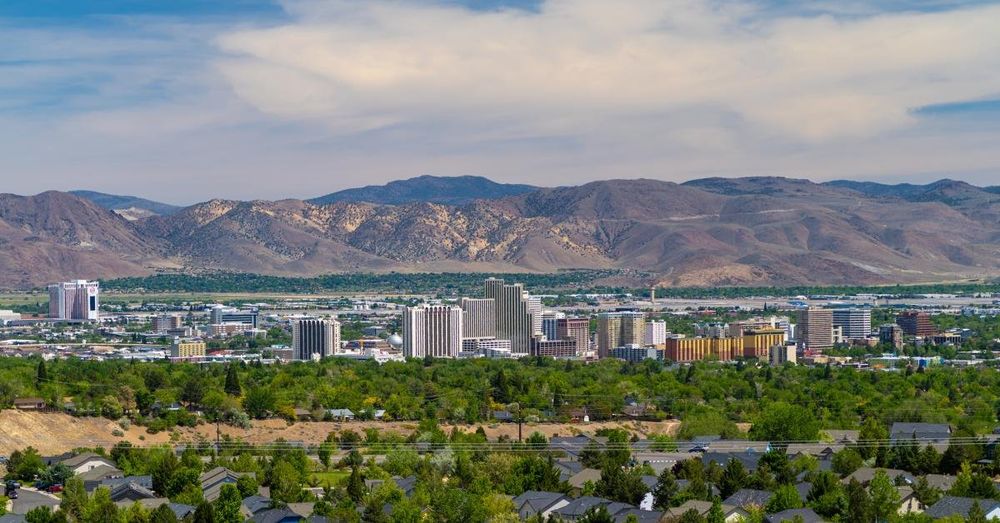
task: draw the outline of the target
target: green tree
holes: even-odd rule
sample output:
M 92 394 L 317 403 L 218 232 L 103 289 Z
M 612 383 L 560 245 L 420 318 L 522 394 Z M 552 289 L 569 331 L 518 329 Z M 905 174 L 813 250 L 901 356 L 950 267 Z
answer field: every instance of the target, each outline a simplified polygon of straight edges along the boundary
M 109 489 L 105 487 L 100 487 L 94 491 L 92 498 L 89 503 L 85 515 L 85 521 L 88 523 L 110 523 L 119 521 L 119 510 L 117 505 L 112 501 Z
M 237 368 L 235 364 L 231 363 L 227 367 L 224 387 L 224 391 L 231 396 L 240 396 L 242 393 L 242 388 L 240 382 Z
M 743 464 L 740 460 L 734 458 L 729 460 L 719 480 L 717 486 L 723 499 L 727 498 L 744 487 L 747 481 L 748 475 Z
M 754 439 L 764 441 L 809 441 L 818 439 L 820 421 L 813 412 L 804 407 L 783 402 L 775 402 L 767 406 L 754 422 L 749 435 Z
M 30 481 L 34 480 L 35 476 L 42 473 L 45 468 L 44 462 L 36 449 L 30 446 L 23 451 L 17 450 L 11 453 L 6 467 L 8 472 L 9 477 L 22 481 Z
M 767 503 L 765 508 L 769 514 L 791 509 L 801 508 L 802 502 L 794 485 L 786 484 L 777 488 L 774 492 L 771 498 Z
M 48 375 L 44 359 L 40 359 L 36 371 L 36 387 L 40 388 L 48 382 Z
M 197 506 L 193 516 L 193 523 L 216 523 L 217 520 L 213 506 L 209 502 L 203 501 Z
M 845 521 L 858 522 L 868 522 L 873 520 L 873 514 L 870 497 L 864 487 L 857 480 L 852 478 L 848 484 L 846 490 L 848 505 Z
M 590 508 L 586 511 L 581 519 L 577 520 L 581 523 L 614 523 L 614 519 L 603 505 Z
M 67 515 L 68 519 L 79 522 L 84 520 L 89 501 L 83 480 L 78 477 L 75 477 L 68 480 L 64 485 L 64 489 L 62 494 L 63 498 L 60 504 L 60 511 Z
M 886 446 L 884 442 L 888 439 L 889 435 L 886 427 L 874 417 L 869 417 L 864 422 L 861 427 L 859 434 L 859 448 L 861 456 L 865 459 L 877 458 L 880 454 L 884 455 L 886 451 Z
M 706 516 L 706 523 L 725 523 L 725 517 L 719 500 L 714 500 L 710 509 Z
M 970 507 L 968 515 L 966 519 L 966 523 L 987 523 L 986 515 L 978 501 L 974 501 L 972 506 Z
M 831 464 L 833 471 L 842 476 L 846 476 L 851 474 L 862 466 L 864 462 L 864 458 L 859 452 L 852 448 L 845 448 L 833 454 Z
M 678 494 L 678 485 L 675 477 L 671 469 L 665 468 L 658 477 L 657 482 L 653 491 L 654 499 L 654 505 L 658 508 L 663 509 L 670 508 L 672 499 Z
M 942 493 L 940 490 L 930 485 L 926 477 L 922 476 L 917 481 L 914 487 L 914 495 L 916 498 L 923 506 L 928 507 L 940 500 Z
M 872 512 L 878 521 L 888 521 L 889 516 L 897 512 L 900 502 L 900 496 L 896 487 L 893 482 L 884 471 L 878 470 L 869 484 L 869 495 L 871 499 Z
M 241 497 L 244 498 L 258 494 L 259 487 L 260 485 L 255 474 L 251 473 L 239 477 L 237 480 L 236 486 Z
M 243 396 L 243 408 L 251 418 L 262 419 L 269 416 L 276 410 L 277 400 L 272 390 L 268 387 L 253 387 Z
M 174 513 L 167 504 L 165 504 L 158 507 L 151 512 L 150 523 L 176 523 L 177 519 Z
M 242 523 L 243 519 L 241 512 L 242 498 L 238 489 L 235 485 L 227 484 L 221 487 L 219 497 L 215 502 L 215 510 L 216 520 L 220 523 Z
M 288 503 L 299 502 L 302 494 L 302 487 L 299 474 L 291 464 L 282 459 L 277 461 L 273 466 L 271 472 L 271 497 L 278 501 Z

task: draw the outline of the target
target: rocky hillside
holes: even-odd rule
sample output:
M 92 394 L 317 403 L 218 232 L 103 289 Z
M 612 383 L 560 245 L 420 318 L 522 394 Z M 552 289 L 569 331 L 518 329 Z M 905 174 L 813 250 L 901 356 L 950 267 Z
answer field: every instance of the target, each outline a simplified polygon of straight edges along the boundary
M 477 199 L 458 205 L 416 201 L 391 205 L 354 200 L 320 204 L 294 200 L 249 202 L 213 200 L 163 216 L 152 216 L 130 222 L 84 199 L 61 193 L 45 193 L 34 197 L 0 196 L 0 262 L 11 269 L 0 274 L 0 286 L 21 286 L 70 277 L 108 277 L 147 273 L 162 267 L 206 268 L 289 275 L 352 271 L 553 270 L 563 268 L 632 268 L 655 274 L 662 285 L 707 285 L 881 283 L 944 280 L 1000 274 L 1000 195 L 960 182 L 943 181 L 925 186 L 904 186 L 895 194 L 889 186 L 823 184 L 780 178 L 702 179 L 681 184 L 649 180 L 611 180 L 570 187 L 543 189 L 495 199 Z

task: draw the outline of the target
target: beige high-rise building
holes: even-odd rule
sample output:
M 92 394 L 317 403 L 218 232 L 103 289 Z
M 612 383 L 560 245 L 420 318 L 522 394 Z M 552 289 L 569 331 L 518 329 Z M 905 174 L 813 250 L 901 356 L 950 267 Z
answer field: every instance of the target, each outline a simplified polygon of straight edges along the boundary
M 462 338 L 479 339 L 496 338 L 497 331 L 496 326 L 496 305 L 495 300 L 488 298 L 462 298 L 460 306 L 462 310 L 463 320 Z
M 161 315 L 153 318 L 153 333 L 165 333 L 170 330 L 182 328 L 183 319 L 178 315 Z
M 579 354 L 589 350 L 590 342 L 590 320 L 587 318 L 562 318 L 557 320 L 557 339 L 562 340 L 570 339 L 574 340 L 577 352 Z
M 515 356 L 530 354 L 532 340 L 536 334 L 541 334 L 541 305 L 540 298 L 530 296 L 523 288 L 522 284 L 507 284 L 501 279 L 490 278 L 485 281 L 485 294 L 487 299 L 493 299 L 495 303 L 496 323 L 496 338 L 511 340 L 512 352 Z
M 611 349 L 628 345 L 642 345 L 645 337 L 645 316 L 642 312 L 627 311 L 603 313 L 598 316 L 597 333 L 597 341 L 598 357 L 603 358 L 607 357 Z
M 463 313 L 461 307 L 442 305 L 425 305 L 413 307 L 407 307 L 403 314 L 403 352 L 406 357 L 421 358 L 428 356 L 439 358 L 456 358 L 462 349 Z
M 201 340 L 187 340 L 175 339 L 170 348 L 170 358 L 182 358 L 205 357 L 207 349 L 207 344 Z
M 833 311 L 829 309 L 809 308 L 798 311 L 798 323 L 796 329 L 798 345 L 804 350 L 819 351 L 833 347 L 834 343 L 833 334 Z
M 335 320 L 311 319 L 304 319 L 293 322 L 293 358 L 297 360 L 312 360 L 332 356 L 340 349 L 340 323 Z
M 49 317 L 58 320 L 99 321 L 99 281 L 75 280 L 48 286 L 49 296 Z

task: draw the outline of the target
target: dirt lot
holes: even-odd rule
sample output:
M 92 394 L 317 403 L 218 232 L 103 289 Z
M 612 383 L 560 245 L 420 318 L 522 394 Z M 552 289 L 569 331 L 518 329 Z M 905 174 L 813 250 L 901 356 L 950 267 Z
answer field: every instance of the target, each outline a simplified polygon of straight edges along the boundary
M 143 427 L 133 426 L 124 431 L 117 423 L 101 418 L 76 418 L 60 413 L 48 413 L 5 410 L 0 412 L 0 455 L 8 455 L 14 450 L 34 445 L 43 455 L 57 454 L 79 447 L 112 446 L 119 441 L 128 441 L 140 446 L 170 443 L 170 433 L 148 434 Z M 299 422 L 291 425 L 281 420 L 256 421 L 250 430 L 221 426 L 222 433 L 254 444 L 269 443 L 279 438 L 310 443 L 321 443 L 330 432 L 351 429 L 360 433 L 371 427 L 407 435 L 415 429 L 416 422 Z M 677 421 L 654 422 L 619 422 L 573 424 L 525 424 L 523 428 L 524 437 L 537 430 L 547 436 L 568 436 L 578 433 L 592 433 L 601 428 L 624 428 L 642 436 L 654 434 L 674 434 L 680 425 Z M 217 426 L 206 424 L 193 428 L 182 428 L 177 431 L 176 442 L 193 442 L 201 440 L 215 440 Z M 517 439 L 517 424 L 482 425 L 489 438 L 493 441 L 502 435 Z M 476 431 L 477 425 L 462 426 L 458 429 L 469 432 Z M 114 436 L 114 430 L 120 430 L 123 436 Z M 446 432 L 451 432 L 452 426 L 443 426 Z

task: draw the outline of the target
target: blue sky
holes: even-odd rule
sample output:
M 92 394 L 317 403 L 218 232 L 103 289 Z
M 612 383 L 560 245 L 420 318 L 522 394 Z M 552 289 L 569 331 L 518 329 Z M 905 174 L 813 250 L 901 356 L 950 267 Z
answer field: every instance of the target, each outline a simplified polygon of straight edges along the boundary
M 840 178 L 920 182 L 951 176 L 983 185 L 1000 183 L 1000 48 L 1000 7 L 996 1 L 886 0 L 879 2 L 825 2 L 689 0 L 232 0 L 8 0 L 0 4 L 0 165 L 5 191 L 21 193 L 84 188 L 189 203 L 214 197 L 257 198 L 309 197 L 352 186 L 426 174 L 480 174 L 502 181 L 558 185 L 621 177 L 646 177 L 677 181 L 706 176 L 782 175 L 820 180 Z

